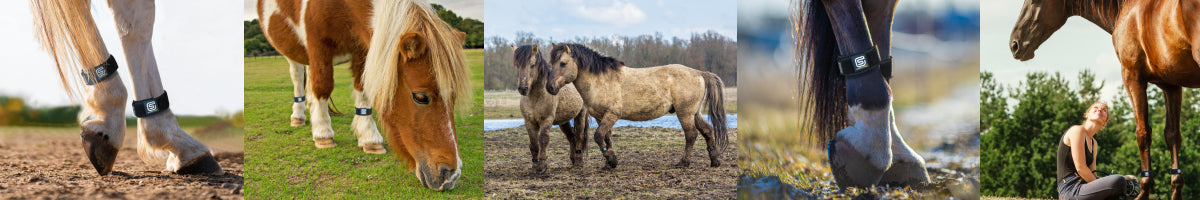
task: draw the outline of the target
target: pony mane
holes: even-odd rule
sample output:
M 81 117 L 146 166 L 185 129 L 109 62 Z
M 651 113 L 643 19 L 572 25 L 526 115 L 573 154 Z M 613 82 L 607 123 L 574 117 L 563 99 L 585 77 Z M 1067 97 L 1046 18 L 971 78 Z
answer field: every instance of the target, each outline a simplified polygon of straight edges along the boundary
M 381 109 L 388 109 L 395 95 L 395 88 L 400 80 L 398 76 L 399 49 L 400 37 L 404 32 L 419 31 L 425 36 L 428 52 L 423 56 L 429 56 L 434 77 L 441 96 L 455 102 L 446 104 L 447 107 L 457 106 L 470 106 L 471 86 L 469 82 L 470 72 L 467 68 L 466 60 L 462 51 L 462 42 L 457 40 L 457 31 L 441 20 L 423 0 L 404 0 L 385 4 L 373 5 L 371 24 L 374 30 L 367 53 L 363 81 L 364 90 L 375 107 Z M 461 102 L 455 99 L 466 99 Z
M 34 31 L 43 50 L 50 54 L 54 61 L 62 85 L 72 101 L 78 101 L 83 95 L 79 88 L 83 87 L 84 80 L 78 73 L 83 69 L 92 67 L 101 63 L 109 56 L 96 28 L 90 13 L 90 0 L 72 0 L 68 1 L 48 0 L 35 0 L 30 3 L 33 14 Z
M 539 77 L 531 77 L 536 79 L 534 80 L 543 79 L 550 75 L 550 66 L 548 62 L 542 56 L 541 51 L 534 51 L 533 45 L 523 45 L 514 50 L 514 67 L 530 65 L 529 60 L 530 56 L 536 57 L 534 63 L 532 63 L 537 70 L 539 70 Z
M 571 56 L 580 64 L 580 68 L 585 71 L 597 74 L 601 74 L 612 71 L 619 71 L 621 67 L 625 65 L 623 61 L 618 60 L 614 58 L 605 56 L 583 45 L 574 43 L 567 43 L 560 46 L 555 46 L 551 52 L 552 60 L 559 60 L 561 52 L 569 48 Z
M 840 129 L 850 125 L 848 114 L 845 79 L 836 68 L 836 57 L 839 51 L 833 29 L 823 3 L 819 0 L 793 0 L 790 19 L 797 43 L 795 56 L 798 63 L 797 73 L 801 97 L 799 101 L 799 123 L 802 135 L 806 137 L 807 141 L 817 141 L 822 148 L 833 138 Z

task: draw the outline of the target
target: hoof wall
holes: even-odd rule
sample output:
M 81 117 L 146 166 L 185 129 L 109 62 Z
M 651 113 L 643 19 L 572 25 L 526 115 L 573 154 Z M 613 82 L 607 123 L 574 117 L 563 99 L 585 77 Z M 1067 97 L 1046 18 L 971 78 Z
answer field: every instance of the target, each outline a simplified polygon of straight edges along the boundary
M 318 148 L 330 148 L 338 146 L 335 143 L 332 138 L 314 138 L 315 146 Z
M 363 146 L 362 147 L 363 151 L 367 153 L 374 154 L 384 154 L 388 151 L 380 144 L 367 144 Z
M 212 155 L 208 151 L 205 154 L 199 157 L 190 164 L 182 167 L 175 172 L 178 174 L 203 174 L 210 175 L 222 174 L 224 173 L 220 166 Z

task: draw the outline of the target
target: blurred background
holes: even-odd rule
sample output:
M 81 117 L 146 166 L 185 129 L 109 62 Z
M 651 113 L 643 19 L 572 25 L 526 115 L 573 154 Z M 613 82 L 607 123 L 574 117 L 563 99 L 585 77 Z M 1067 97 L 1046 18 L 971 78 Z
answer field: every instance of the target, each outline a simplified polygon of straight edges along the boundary
M 924 156 L 935 185 L 925 190 L 902 190 L 886 192 L 888 198 L 970 197 L 979 190 L 970 184 L 978 185 L 979 99 L 979 2 L 968 0 L 926 0 L 922 1 L 899 1 L 896 9 L 892 34 L 893 78 L 890 83 L 893 93 L 896 122 L 907 143 Z M 739 167 L 743 176 L 739 182 L 739 197 L 754 197 L 769 193 L 788 193 L 796 198 L 805 197 L 831 198 L 843 195 L 853 195 L 853 191 L 838 192 L 830 177 L 824 145 L 803 139 L 798 124 L 799 83 L 792 28 L 789 17 L 793 2 L 782 0 L 738 0 L 738 56 L 741 108 L 739 147 Z

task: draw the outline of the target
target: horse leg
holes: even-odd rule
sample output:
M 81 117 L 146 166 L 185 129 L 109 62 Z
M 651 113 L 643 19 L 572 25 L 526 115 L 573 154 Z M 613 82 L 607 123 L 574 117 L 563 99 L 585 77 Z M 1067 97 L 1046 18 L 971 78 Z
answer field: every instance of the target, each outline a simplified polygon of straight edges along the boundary
M 160 109 L 154 104 L 145 104 L 150 115 L 139 117 L 138 121 L 139 131 L 139 154 L 146 162 L 159 163 L 166 162 L 165 170 L 182 174 L 224 174 L 223 170 L 212 155 L 209 148 L 183 131 L 178 125 L 175 117 L 169 107 Z M 151 43 L 151 36 L 153 31 L 154 13 L 154 1 L 110 0 L 108 5 L 112 9 L 133 82 L 136 100 L 142 100 L 165 96 L 165 91 L 162 85 Z
M 526 125 L 527 134 L 529 138 L 529 145 L 530 155 L 532 159 L 532 169 L 531 167 L 532 172 L 536 174 L 542 174 L 545 170 L 545 166 L 539 156 L 540 148 L 541 146 L 539 141 L 540 139 L 539 135 L 541 130 L 540 123 L 535 121 L 530 120 L 526 120 L 527 127 Z
M 309 48 L 308 54 L 310 63 L 308 77 L 310 84 L 309 96 L 315 100 L 313 109 L 310 109 L 312 125 L 312 134 L 314 143 L 317 148 L 331 148 L 337 145 L 333 139 L 334 132 L 331 126 L 330 109 L 330 96 L 334 87 L 332 60 L 333 58 L 331 54 L 319 49 L 326 49 L 320 39 L 316 38 L 310 38 L 306 40 Z
M 383 139 L 379 132 L 375 122 L 372 117 L 373 113 L 371 109 L 372 106 L 363 92 L 362 81 L 363 66 L 365 62 L 365 57 L 356 55 L 351 63 L 351 70 L 354 78 L 353 91 L 352 95 L 355 100 L 355 115 L 352 122 L 358 142 L 358 146 L 362 148 L 364 152 L 375 154 L 385 154 L 387 151 L 383 146 Z
M 1151 132 L 1150 127 L 1148 122 L 1149 118 L 1148 112 L 1146 90 L 1147 83 L 1138 79 L 1137 76 L 1127 71 L 1123 73 L 1125 86 L 1130 98 L 1137 124 L 1136 131 L 1136 138 L 1140 155 L 1140 164 L 1142 172 L 1139 173 L 1141 177 L 1140 180 L 1142 190 L 1139 194 L 1137 198 L 1142 200 L 1149 199 L 1149 194 L 1153 187 L 1154 183 L 1150 169 L 1150 152 L 1151 138 L 1148 133 Z M 1123 67 L 1127 70 L 1131 67 Z
M 601 119 L 598 119 L 599 126 L 595 133 L 594 139 L 600 148 L 602 153 L 606 159 L 606 164 L 604 169 L 615 169 L 618 163 L 615 153 L 612 149 L 611 140 L 611 131 L 612 127 L 619 118 L 615 114 L 609 113 L 605 113 Z
M 1171 155 L 1171 169 L 1169 170 L 1172 193 L 1171 199 L 1176 200 L 1183 198 L 1181 194 L 1184 181 L 1178 161 L 1178 153 L 1181 146 L 1182 137 L 1180 131 L 1180 115 L 1181 109 L 1182 91 L 1180 86 L 1172 86 L 1158 85 L 1163 90 L 1165 99 L 1167 104 L 1166 109 L 1164 138 Z
M 307 66 L 288 59 L 289 65 L 290 65 L 289 70 L 294 88 L 293 93 L 293 98 L 292 113 L 290 117 L 290 126 L 296 127 L 305 125 L 306 118 L 305 113 L 306 108 L 305 97 L 305 93 L 306 82 L 305 77 Z
M 679 112 L 677 116 L 681 126 L 684 130 L 685 138 L 685 144 L 684 148 L 683 155 L 679 163 L 675 164 L 676 167 L 686 167 L 690 165 L 690 155 L 693 149 L 693 146 L 697 137 L 699 131 L 697 130 L 696 125 L 695 116 L 699 114 L 684 114 L 683 112 Z M 706 141 L 708 141 L 711 146 L 711 140 L 707 140 L 707 134 L 706 136 Z
M 695 124 L 700 133 L 704 137 L 706 144 L 706 148 L 708 152 L 710 159 L 710 167 L 719 167 L 721 164 L 719 157 L 721 156 L 723 149 L 717 148 L 717 141 L 715 141 L 714 129 L 709 123 L 704 120 L 703 115 L 696 113 L 694 118 Z
M 549 131 L 553 124 L 553 117 L 545 119 L 539 126 L 538 129 L 538 143 L 539 147 L 537 157 L 541 161 L 537 164 L 539 164 L 540 172 L 544 172 L 547 168 L 547 162 L 548 156 L 547 152 L 549 140 Z
M 923 158 L 908 145 L 900 134 L 894 122 L 894 112 L 889 109 L 889 121 L 891 121 L 890 134 L 891 138 L 891 151 L 893 155 L 892 164 L 884 173 L 879 183 L 897 186 L 911 186 L 929 182 L 928 172 L 925 169 L 925 162 Z
M 585 155 L 587 148 L 587 138 L 588 140 L 587 130 L 590 126 L 588 123 L 586 110 L 581 110 L 580 114 L 573 119 L 573 123 L 572 127 L 575 134 L 575 138 L 571 138 L 572 142 L 578 146 L 573 146 L 573 151 L 571 155 L 573 166 L 577 167 L 581 167 L 584 163 L 582 159 Z M 576 162 L 579 165 L 575 165 Z
M 574 127 L 569 123 L 565 123 L 558 125 L 560 129 L 563 133 L 570 146 L 569 153 L 571 162 L 573 167 L 578 167 L 582 160 L 581 151 L 579 151 L 579 147 L 578 135 L 583 133 L 576 133 Z

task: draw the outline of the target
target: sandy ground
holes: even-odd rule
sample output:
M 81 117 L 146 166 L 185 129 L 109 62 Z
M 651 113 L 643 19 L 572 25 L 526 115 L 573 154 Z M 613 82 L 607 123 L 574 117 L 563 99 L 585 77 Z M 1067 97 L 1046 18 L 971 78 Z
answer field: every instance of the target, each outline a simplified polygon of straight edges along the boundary
M 137 155 L 135 138 L 137 133 L 135 128 L 128 129 L 124 146 L 120 151 L 112 175 L 98 176 L 81 149 L 77 129 L 65 128 L 24 128 L 0 127 L 0 199 L 242 199 L 244 169 L 241 145 L 241 134 L 209 133 L 197 137 L 216 152 L 215 157 L 227 174 L 214 176 L 196 175 L 180 175 L 161 171 L 163 166 L 144 163 Z
M 691 166 L 684 168 L 673 167 L 681 159 L 684 142 L 683 130 L 655 127 L 642 128 L 636 127 L 615 127 L 612 141 L 620 162 L 617 168 L 611 171 L 601 169 L 604 159 L 590 136 L 584 160 L 586 164 L 579 168 L 571 168 L 568 152 L 569 147 L 563 135 L 557 128 L 552 129 L 547 172 L 543 175 L 532 175 L 526 130 L 522 127 L 485 132 L 486 148 L 486 196 L 495 199 L 709 199 L 733 199 L 737 181 L 736 150 L 733 146 L 736 140 L 736 129 L 730 129 L 730 146 L 721 157 L 722 167 L 708 167 L 709 162 L 702 136 L 698 138 L 691 159 Z

